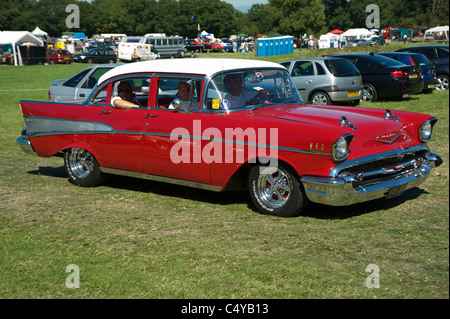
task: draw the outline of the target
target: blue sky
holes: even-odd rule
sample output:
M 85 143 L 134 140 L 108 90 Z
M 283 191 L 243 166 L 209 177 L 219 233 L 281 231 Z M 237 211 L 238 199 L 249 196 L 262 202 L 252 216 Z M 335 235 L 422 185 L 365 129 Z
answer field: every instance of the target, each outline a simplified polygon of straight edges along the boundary
M 262 3 L 264 4 L 268 3 L 268 0 L 221 0 L 233 5 L 236 9 L 241 11 L 245 13 L 247 13 L 247 10 L 250 9 L 253 4 L 258 4 Z

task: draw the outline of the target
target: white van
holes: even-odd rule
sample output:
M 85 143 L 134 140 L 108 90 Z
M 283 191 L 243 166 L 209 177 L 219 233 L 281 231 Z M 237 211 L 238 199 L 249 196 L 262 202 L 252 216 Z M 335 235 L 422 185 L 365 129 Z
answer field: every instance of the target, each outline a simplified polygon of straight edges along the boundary
M 319 49 L 334 48 L 338 48 L 339 44 L 339 36 L 337 35 L 328 33 L 329 34 L 324 35 L 321 35 L 319 41 Z
M 155 49 L 153 45 L 149 44 L 142 43 L 142 37 L 124 37 L 118 46 L 118 57 L 121 61 L 132 62 L 138 61 L 153 60 L 160 57 L 159 56 Z

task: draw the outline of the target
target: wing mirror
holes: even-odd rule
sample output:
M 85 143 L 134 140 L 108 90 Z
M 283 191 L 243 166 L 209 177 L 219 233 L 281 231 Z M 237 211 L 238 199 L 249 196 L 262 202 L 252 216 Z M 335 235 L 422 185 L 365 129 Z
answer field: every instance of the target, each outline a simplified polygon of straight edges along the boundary
M 182 109 L 185 113 L 189 113 L 189 111 L 184 105 L 181 99 L 179 98 L 175 98 L 177 99 L 173 100 L 171 104 L 175 109 L 180 110 Z

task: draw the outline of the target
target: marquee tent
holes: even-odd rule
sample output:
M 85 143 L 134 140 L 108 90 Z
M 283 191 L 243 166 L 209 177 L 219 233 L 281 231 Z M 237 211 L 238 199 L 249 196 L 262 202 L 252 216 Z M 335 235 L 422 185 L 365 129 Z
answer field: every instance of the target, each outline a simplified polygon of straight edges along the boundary
M 14 65 L 22 65 L 22 60 L 18 46 L 25 44 L 30 44 L 38 46 L 42 46 L 44 45 L 42 40 L 30 32 L 26 31 L 0 31 L 0 45 L 8 45 L 8 44 L 12 46 L 14 61 Z
M 433 28 L 432 28 L 425 31 L 424 38 L 427 33 L 436 33 L 445 34 L 446 39 L 448 39 L 449 26 L 438 26 Z
M 36 27 L 31 33 L 36 36 L 47 37 L 48 37 L 48 33 L 42 30 L 37 26 Z
M 344 37 L 348 37 L 354 39 L 361 39 L 370 38 L 373 34 L 372 32 L 367 29 L 363 28 L 358 28 L 356 29 L 350 29 L 346 31 L 342 34 Z

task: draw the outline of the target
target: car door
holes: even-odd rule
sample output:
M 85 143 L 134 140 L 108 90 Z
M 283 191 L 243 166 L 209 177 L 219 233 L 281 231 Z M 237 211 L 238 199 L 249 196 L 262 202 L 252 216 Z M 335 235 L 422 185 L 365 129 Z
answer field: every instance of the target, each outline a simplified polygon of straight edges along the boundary
M 150 85 L 152 94 L 149 100 L 150 107 L 145 114 L 142 139 L 143 150 L 144 172 L 147 174 L 165 177 L 182 181 L 189 181 L 202 184 L 210 184 L 210 170 L 207 153 L 203 154 L 203 150 L 210 141 L 202 137 L 205 130 L 211 128 L 211 114 L 201 112 L 196 108 L 188 111 L 166 108 L 172 99 L 169 97 L 172 93 L 176 97 L 176 85 L 163 87 L 161 78 L 153 77 Z
M 304 101 L 308 101 L 310 93 L 314 88 L 317 85 L 316 80 L 315 72 L 313 62 L 309 60 L 304 60 L 300 61 L 296 61 L 292 67 L 291 74 L 292 79 L 300 93 Z

